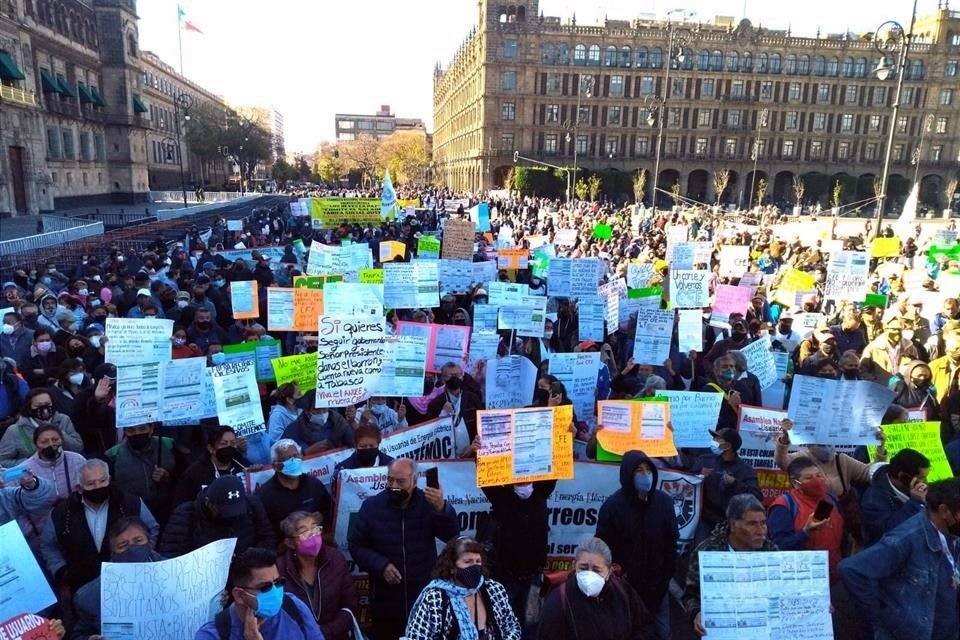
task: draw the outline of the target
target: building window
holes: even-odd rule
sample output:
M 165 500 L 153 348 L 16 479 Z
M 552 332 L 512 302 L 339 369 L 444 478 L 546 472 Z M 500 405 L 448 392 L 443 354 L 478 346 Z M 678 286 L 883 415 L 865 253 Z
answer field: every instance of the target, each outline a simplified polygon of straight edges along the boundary
M 864 156 L 864 161 L 874 161 L 877 159 L 878 149 L 878 143 L 868 143 L 866 146 Z
M 611 67 L 617 67 L 618 49 L 614 46 L 608 46 L 606 49 L 604 59 L 604 66 Z
M 935 162 L 939 162 L 942 158 L 943 147 L 940 145 L 936 145 L 931 147 L 930 152 L 930 161 Z
M 562 74 L 558 73 L 548 73 L 546 86 L 547 94 L 552 95 L 557 95 L 561 93 L 562 87 Z
M 654 78 L 649 76 L 642 76 L 640 80 L 640 95 L 652 95 L 654 92 L 655 83 L 654 82 Z
M 624 93 L 624 76 L 620 75 L 612 75 L 610 81 L 609 95 L 612 97 L 623 97 Z
M 810 71 L 810 61 L 809 56 L 803 55 L 798 59 L 797 73 L 800 75 L 809 75 Z
M 773 83 L 769 81 L 765 81 L 760 83 L 760 98 L 764 100 L 771 100 L 773 97 Z
M 372 130 L 372 122 L 367 120 L 362 120 L 357 122 L 357 128 L 361 130 Z
M 501 78 L 501 90 L 511 92 L 516 90 L 517 76 L 515 71 L 503 71 Z
M 843 161 L 849 159 L 850 151 L 850 142 L 839 142 L 837 149 L 837 159 Z
M 630 68 L 632 65 L 632 51 L 629 46 L 625 46 L 621 48 L 620 61 L 620 66 L 626 68 Z
M 550 43 L 545 43 L 542 47 L 542 60 L 544 64 L 548 64 L 550 65 L 555 64 L 556 60 L 554 44 Z
M 514 133 L 502 133 L 500 137 L 500 150 L 503 151 L 511 152 L 515 149 L 514 140 Z
M 598 45 L 590 45 L 588 52 L 588 65 L 593 66 L 600 66 L 600 49 Z
M 648 138 L 644 137 L 637 137 L 635 144 L 635 155 L 642 157 L 647 156 L 649 152 L 649 142 Z
M 55 160 L 61 158 L 60 150 L 61 146 L 60 142 L 61 136 L 59 129 L 55 128 L 47 128 L 47 154 L 49 158 Z
M 909 116 L 899 116 L 896 123 L 896 127 L 897 133 L 904 134 L 907 132 L 909 123 Z
M 869 118 L 869 128 L 870 132 L 875 132 L 879 131 L 881 124 L 881 116 L 877 115 L 871 115 Z
M 355 122 L 351 120 L 344 120 L 339 122 L 339 128 L 342 129 L 352 130 L 355 126 Z
M 650 67 L 657 69 L 661 68 L 663 61 L 663 51 L 658 47 L 656 47 L 651 50 L 650 55 Z
M 701 86 L 701 97 L 713 97 L 715 89 L 715 83 L 713 79 L 703 79 Z
M 682 78 L 674 78 L 672 81 L 672 86 L 671 97 L 678 97 L 682 98 L 685 94 L 685 89 L 686 79 Z
M 518 53 L 518 41 L 514 39 L 505 39 L 503 42 L 503 54 L 504 58 L 516 58 Z
M 947 60 L 944 67 L 944 77 L 956 77 L 958 74 L 958 68 L 960 68 L 960 61 L 956 60 Z
M 85 161 L 89 161 L 92 159 L 92 155 L 90 147 L 90 132 L 81 131 L 79 134 L 79 150 L 80 160 Z
M 547 104 L 545 110 L 545 119 L 546 123 L 555 123 L 559 122 L 559 113 L 560 109 L 559 105 L 555 104 Z
M 622 110 L 621 106 L 612 106 L 608 108 L 607 121 L 607 125 L 613 125 L 618 126 L 621 124 Z
M 843 65 L 843 70 L 842 72 L 844 77 L 852 77 L 854 74 L 854 62 L 852 58 L 845 58 Z
M 945 134 L 947 130 L 948 122 L 948 117 L 943 116 L 936 118 L 935 127 L 935 132 L 939 134 Z
M 712 125 L 712 111 L 709 109 L 700 109 L 698 113 L 698 119 L 697 124 L 698 128 L 710 128 Z
M 881 106 L 886 105 L 887 101 L 887 87 L 875 87 L 874 91 L 873 102 L 874 106 Z
M 894 161 L 902 161 L 904 154 L 904 144 L 895 144 L 892 154 Z
M 62 131 L 62 147 L 64 159 L 72 160 L 76 158 L 75 149 L 75 139 L 73 130 L 65 127 Z
M 502 120 L 507 121 L 515 121 L 515 103 L 511 102 L 506 102 L 502 104 L 501 112 L 501 116 Z
M 754 153 L 751 155 L 751 159 L 762 158 L 766 155 L 767 140 L 761 139 L 755 140 L 753 149 Z
M 831 85 L 819 84 L 817 91 L 817 103 L 829 103 L 831 98 Z
M 375 124 L 376 130 L 381 131 L 392 131 L 394 128 L 394 123 L 389 121 L 377 121 Z
M 781 62 L 781 56 L 778 54 L 772 54 L 769 58 L 769 73 L 774 74 L 780 74 L 782 69 Z
M 786 58 L 784 72 L 788 75 L 795 75 L 797 70 L 797 66 L 796 57 L 794 54 L 789 54 Z
M 791 82 L 788 88 L 788 100 L 791 102 L 797 102 L 801 100 L 802 90 L 801 83 Z
M 847 85 L 845 92 L 845 98 L 844 103 L 849 105 L 858 103 L 858 87 Z
M 578 121 L 582 124 L 589 124 L 591 117 L 591 107 L 589 106 L 581 105 L 579 109 Z
M 816 56 L 814 60 L 813 74 L 817 76 L 821 76 L 825 75 L 826 63 L 824 56 Z
M 586 47 L 582 44 L 577 44 L 574 49 L 574 64 L 578 66 L 583 66 L 586 62 Z
M 739 128 L 741 124 L 742 120 L 742 112 L 739 110 L 728 110 L 726 118 L 726 123 L 728 128 Z
M 798 123 L 799 113 L 796 111 L 789 111 L 785 113 L 785 117 L 784 128 L 790 130 L 794 130 L 798 128 Z
M 792 140 L 783 140 L 782 155 L 785 158 L 791 158 L 794 156 L 795 148 L 795 142 Z
M 722 71 L 722 53 L 719 51 L 712 51 L 710 58 L 710 71 Z
M 942 106 L 949 106 L 952 104 L 953 94 L 953 89 L 948 88 L 941 90 L 939 104 Z
M 813 129 L 817 131 L 822 131 L 826 129 L 827 117 L 825 113 L 815 113 L 813 121 Z
M 646 68 L 648 64 L 648 52 L 646 47 L 639 47 L 636 52 L 636 68 Z
M 569 62 L 569 49 L 567 44 L 560 44 L 557 49 L 557 63 L 561 65 L 567 65 Z
M 811 141 L 811 142 L 809 155 L 810 159 L 821 159 L 823 154 L 823 142 L 818 140 Z
M 737 150 L 737 140 L 734 138 L 726 138 L 724 141 L 724 153 L 727 158 L 731 158 L 735 157 Z
M 731 97 L 737 99 L 743 98 L 744 92 L 744 81 L 737 80 L 732 82 L 731 87 Z
M 105 161 L 105 141 L 104 134 L 100 133 L 94 133 L 94 161 Z
M 738 71 L 739 63 L 739 58 L 737 52 L 728 52 L 726 56 L 727 65 L 727 71 L 734 72 Z
M 841 117 L 841 132 L 852 132 L 854 124 L 854 118 L 853 114 L 843 114 Z
M 837 77 L 839 74 L 839 60 L 834 57 L 827 61 L 827 65 L 826 70 L 828 76 L 833 77 Z
M 665 153 L 669 156 L 675 156 L 678 154 L 679 146 L 679 139 L 675 137 L 668 137 L 665 142 Z
M 556 155 L 558 148 L 558 138 L 557 134 L 546 134 L 544 140 L 544 153 L 548 155 Z
M 682 108 L 670 108 L 668 114 L 667 126 L 674 127 L 681 127 L 681 122 Z
M 589 137 L 586 135 L 577 135 L 576 142 L 576 149 L 577 153 L 582 155 L 588 153 L 589 143 Z
M 707 155 L 708 151 L 708 139 L 704 137 L 696 138 L 695 145 L 695 153 L 697 157 L 703 157 Z
M 605 152 L 608 157 L 614 157 L 618 154 L 619 148 L 619 137 L 609 137 L 606 139 Z

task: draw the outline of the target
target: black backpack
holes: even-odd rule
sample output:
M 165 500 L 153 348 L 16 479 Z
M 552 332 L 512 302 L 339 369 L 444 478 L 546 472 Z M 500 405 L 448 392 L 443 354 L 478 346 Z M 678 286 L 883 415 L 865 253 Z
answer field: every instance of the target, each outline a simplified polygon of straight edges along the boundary
M 282 602 L 281 611 L 284 612 L 296 622 L 304 638 L 309 639 L 301 612 L 292 599 L 285 594 Z M 231 622 L 230 611 L 228 607 L 215 616 L 214 621 L 218 636 L 220 640 L 230 640 Z

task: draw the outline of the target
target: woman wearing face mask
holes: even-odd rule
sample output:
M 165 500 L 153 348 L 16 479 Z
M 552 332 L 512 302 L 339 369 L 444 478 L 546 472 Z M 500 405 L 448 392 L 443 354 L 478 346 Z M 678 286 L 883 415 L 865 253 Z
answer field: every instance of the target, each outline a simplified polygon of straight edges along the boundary
M 332 449 L 351 445 L 353 441 L 353 433 L 342 416 L 336 411 L 326 408 L 315 408 L 315 391 L 303 395 L 300 401 L 304 409 L 295 420 L 289 423 L 282 433 L 282 438 L 295 440 L 306 456 Z
M 294 383 L 287 383 L 280 386 L 270 394 L 274 403 L 269 413 L 267 432 L 271 443 L 278 441 L 287 427 L 302 414 L 303 395 L 298 385 Z
M 242 474 L 251 463 L 237 448 L 238 440 L 233 429 L 227 426 L 218 426 L 207 433 L 207 451 L 184 471 L 179 480 L 174 493 L 174 505 L 194 500 L 202 489 L 221 476 Z
M 529 338 L 524 340 L 523 352 L 538 368 L 550 359 L 551 354 L 559 350 L 559 341 L 555 334 L 554 324 L 551 320 L 547 319 L 544 324 L 544 332 L 542 338 Z
M 32 437 L 40 423 L 51 423 L 58 427 L 62 434 L 65 448 L 79 453 L 83 451 L 82 439 L 76 431 L 69 417 L 55 411 L 51 393 L 45 388 L 37 388 L 29 392 L 22 408 L 20 418 L 13 424 L 9 426 L 0 439 L 0 467 L 9 468 L 21 463 L 36 452 Z
M 359 616 L 360 604 L 349 568 L 341 552 L 326 544 L 323 535 L 322 514 L 295 510 L 279 524 L 283 537 L 283 550 L 277 561 L 277 568 L 285 583 L 286 592 L 294 595 L 307 604 L 319 626 L 325 640 L 349 640 L 352 636 L 354 616 Z
M 469 537 L 459 537 L 449 542 L 440 555 L 433 571 L 434 578 L 422 591 L 411 611 L 404 636 L 409 640 L 485 640 L 490 639 L 521 640 L 522 632 L 503 585 L 485 577 L 484 546 Z
M 335 475 L 342 469 L 349 469 L 368 468 L 389 465 L 394 459 L 380 450 L 380 446 L 382 439 L 379 429 L 371 425 L 362 425 L 356 429 L 353 436 L 356 443 L 355 452 L 336 466 Z
M 87 380 L 83 361 L 74 356 L 63 361 L 58 369 L 56 382 L 49 389 L 53 398 L 55 410 L 60 413 L 68 416 L 73 414 L 74 402 L 76 398 L 87 385 Z
M 537 638 L 543 640 L 641 640 L 648 637 L 649 615 L 636 592 L 631 586 L 612 573 L 612 554 L 606 543 L 598 538 L 592 538 L 579 546 L 574 557 L 574 570 L 570 572 L 565 581 L 550 593 L 544 603 Z
M 35 332 L 33 338 L 33 343 L 31 350 L 30 360 L 24 368 L 25 377 L 32 388 L 43 387 L 50 383 L 55 376 L 57 369 L 66 357 L 65 353 L 57 349 L 53 339 L 53 332 L 43 329 Z
M 175 325 L 172 338 L 172 359 L 182 359 L 203 356 L 202 352 L 196 344 L 189 342 L 186 329 L 181 326 Z

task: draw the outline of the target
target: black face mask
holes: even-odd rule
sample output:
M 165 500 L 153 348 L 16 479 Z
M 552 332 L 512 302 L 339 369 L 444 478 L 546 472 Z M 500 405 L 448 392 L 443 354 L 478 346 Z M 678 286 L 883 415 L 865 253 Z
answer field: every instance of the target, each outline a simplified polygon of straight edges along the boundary
M 69 355 L 73 357 L 79 357 L 83 355 L 86 349 L 82 346 L 78 346 L 76 347 L 71 347 L 69 350 Z
M 52 417 L 54 413 L 54 410 L 52 406 L 44 406 L 33 409 L 32 414 L 35 419 L 39 421 L 49 421 Z
M 53 445 L 38 450 L 39 457 L 45 460 L 52 461 L 56 460 L 60 457 L 62 450 L 61 445 Z
M 218 461 L 224 464 L 232 463 L 236 455 L 237 449 L 232 446 L 228 446 L 216 450 L 214 455 Z
M 404 490 L 394 489 L 388 489 L 388 503 L 390 506 L 397 507 L 401 506 L 408 498 L 410 496 L 410 492 Z
M 372 449 L 357 449 L 356 452 L 358 460 L 362 465 L 368 467 L 373 465 L 379 455 L 380 452 L 378 448 Z
M 111 490 L 110 485 L 89 490 L 83 490 L 82 493 L 83 498 L 89 502 L 95 504 L 101 504 L 109 498 Z
M 126 441 L 132 449 L 139 451 L 145 449 L 149 445 L 152 435 L 146 432 L 145 434 L 139 434 L 127 436 Z
M 196 321 L 195 324 L 197 328 L 203 331 L 205 331 L 210 328 L 210 322 L 208 321 Z
M 855 369 L 844 369 L 842 373 L 842 378 L 849 380 L 855 380 L 859 379 L 859 370 Z
M 747 337 L 747 333 L 734 332 L 731 337 L 732 342 L 737 343 L 741 343 L 745 341 Z
M 470 590 L 477 589 L 481 584 L 483 577 L 481 565 L 472 565 L 465 568 L 457 568 L 455 572 L 455 579 L 464 587 Z

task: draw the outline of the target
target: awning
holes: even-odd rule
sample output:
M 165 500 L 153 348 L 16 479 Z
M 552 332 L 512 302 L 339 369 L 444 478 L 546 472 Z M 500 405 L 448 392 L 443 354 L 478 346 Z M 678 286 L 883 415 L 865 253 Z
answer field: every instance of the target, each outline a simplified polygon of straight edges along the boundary
M 142 113 L 146 113 L 150 112 L 138 94 L 133 94 L 133 104 L 134 112 L 139 114 Z
M 86 86 L 83 82 L 78 82 L 77 86 L 80 102 L 84 104 L 93 104 L 94 100 L 92 95 Z
M 0 78 L 8 80 L 24 80 L 25 76 L 16 63 L 8 53 L 4 51 L 0 51 Z
M 93 86 L 90 89 L 94 103 L 97 107 L 106 107 L 105 101 L 102 95 L 97 87 Z
M 55 93 L 59 94 L 61 90 L 56 80 L 50 72 L 45 69 L 40 69 L 42 89 L 44 93 Z
M 61 95 L 68 97 L 76 97 L 76 92 L 67 81 L 63 75 L 57 74 L 56 78 L 57 80 L 57 84 L 60 90 Z

